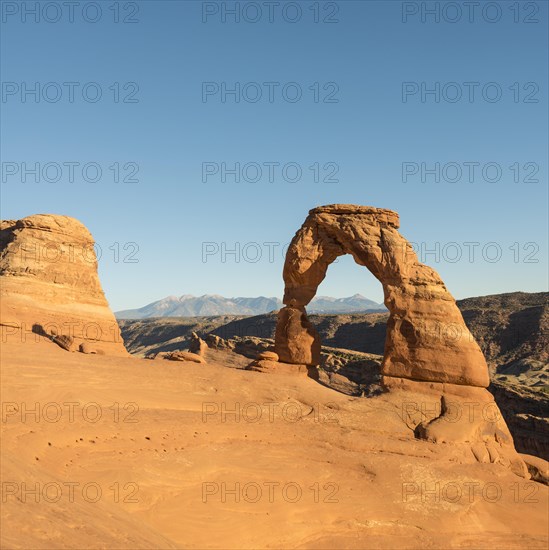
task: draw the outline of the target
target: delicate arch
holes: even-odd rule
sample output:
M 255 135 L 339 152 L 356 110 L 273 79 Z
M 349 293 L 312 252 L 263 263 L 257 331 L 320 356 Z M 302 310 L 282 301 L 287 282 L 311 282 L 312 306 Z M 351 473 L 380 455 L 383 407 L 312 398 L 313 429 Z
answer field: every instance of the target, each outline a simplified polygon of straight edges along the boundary
M 318 287 L 325 277 L 328 267 L 338 256 L 350 253 L 358 264 L 367 267 L 383 286 L 384 302 L 390 313 L 382 369 L 383 376 L 433 382 L 438 382 L 486 387 L 489 383 L 488 369 L 483 354 L 465 324 L 454 299 L 435 270 L 419 262 L 411 245 L 398 231 L 399 217 L 396 212 L 372 207 L 351 205 L 329 205 L 313 209 L 294 237 L 287 251 L 283 274 L 285 285 L 284 301 L 285 307 L 280 309 L 275 338 L 275 349 L 282 362 L 301 364 L 318 364 L 320 359 L 320 339 L 307 318 L 305 307 L 315 295 Z

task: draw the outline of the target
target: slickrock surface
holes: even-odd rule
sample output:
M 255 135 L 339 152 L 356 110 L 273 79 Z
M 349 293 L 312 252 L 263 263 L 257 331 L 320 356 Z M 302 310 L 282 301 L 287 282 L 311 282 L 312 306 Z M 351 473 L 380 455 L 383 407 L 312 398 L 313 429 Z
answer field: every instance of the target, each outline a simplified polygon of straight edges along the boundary
M 208 350 L 208 364 L 182 363 L 70 353 L 44 340 L 34 346 L 8 343 L 1 350 L 2 399 L 16 405 L 7 407 L 2 425 L 1 474 L 10 491 L 1 507 L 1 548 L 120 548 L 210 548 L 231 549 L 282 548 L 338 549 L 503 548 L 547 548 L 548 486 L 519 477 L 486 450 L 480 463 L 466 444 L 438 443 L 414 438 L 414 425 L 436 415 L 437 399 L 424 394 L 391 392 L 372 398 L 350 397 L 325 387 L 304 375 L 269 374 L 244 370 L 250 359 L 229 351 Z M 50 498 L 60 489 L 60 500 L 47 502 L 41 494 L 48 483 Z M 31 492 L 38 483 L 39 503 L 30 493 L 23 497 L 23 482 Z M 56 422 L 45 421 L 45 414 L 55 418 L 57 403 L 61 412 Z M 76 403 L 72 420 L 65 402 Z M 74 484 L 74 502 L 69 502 L 69 484 Z M 92 502 L 98 485 L 102 492 L 98 502 Z M 39 423 L 31 412 L 39 402 Z M 98 404 L 103 415 L 96 421 Z
M 176 351 L 164 355 L 163 359 L 173 361 L 191 362 L 204 364 L 206 361 L 202 356 L 195 353 L 182 351 Z
M 97 263 L 92 236 L 82 223 L 72 218 L 58 215 L 34 215 L 16 221 L 6 220 L 0 223 L 0 278 L 1 306 L 0 319 L 3 341 L 34 343 L 42 338 L 49 339 L 57 337 L 59 344 L 66 344 L 69 349 L 78 351 L 80 344 L 86 343 L 98 353 L 126 356 L 127 352 L 124 347 L 119 328 L 106 300 L 97 273 Z

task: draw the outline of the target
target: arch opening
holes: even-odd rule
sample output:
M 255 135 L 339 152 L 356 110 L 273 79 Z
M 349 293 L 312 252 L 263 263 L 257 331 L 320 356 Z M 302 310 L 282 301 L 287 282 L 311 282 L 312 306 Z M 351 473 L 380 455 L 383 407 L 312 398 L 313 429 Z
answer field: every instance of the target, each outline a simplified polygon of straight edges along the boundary
M 380 362 L 384 353 L 388 312 L 383 302 L 384 298 L 382 285 L 370 272 L 358 265 L 349 254 L 340 257 L 329 266 L 325 278 L 319 286 L 315 297 L 307 307 L 307 314 L 320 335 L 322 345 L 333 348 L 340 348 L 375 355 Z M 323 356 L 321 364 L 325 364 L 326 356 Z M 324 295 L 330 297 L 328 301 L 323 300 Z

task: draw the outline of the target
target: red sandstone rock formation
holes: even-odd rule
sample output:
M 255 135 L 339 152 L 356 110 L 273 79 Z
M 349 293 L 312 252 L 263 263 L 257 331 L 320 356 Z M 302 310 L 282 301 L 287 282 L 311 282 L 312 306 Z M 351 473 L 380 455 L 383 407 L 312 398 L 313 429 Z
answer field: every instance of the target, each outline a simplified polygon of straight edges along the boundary
M 339 256 L 350 253 L 358 264 L 367 267 L 383 286 L 386 306 L 390 312 L 382 371 L 384 376 L 424 381 L 487 387 L 489 383 L 488 369 L 482 352 L 467 328 L 453 297 L 448 291 L 440 277 L 432 268 L 420 263 L 410 244 L 398 231 L 399 218 L 397 213 L 389 210 L 355 205 L 330 205 L 313 209 L 293 239 L 287 252 L 283 275 L 285 283 L 284 302 L 287 306 L 279 314 L 275 350 L 283 361 L 291 363 L 319 364 L 319 346 L 317 334 L 308 322 L 304 307 L 311 301 L 329 266 Z
M 55 215 L 34 215 L 16 221 L 6 220 L 0 222 L 0 280 L 1 302 L 0 321 L 3 341 L 34 342 L 41 338 L 51 338 L 65 344 L 63 348 L 72 351 L 84 350 L 123 356 L 127 355 L 117 322 L 105 298 L 97 273 L 97 263 L 92 236 L 82 223 L 70 217 Z

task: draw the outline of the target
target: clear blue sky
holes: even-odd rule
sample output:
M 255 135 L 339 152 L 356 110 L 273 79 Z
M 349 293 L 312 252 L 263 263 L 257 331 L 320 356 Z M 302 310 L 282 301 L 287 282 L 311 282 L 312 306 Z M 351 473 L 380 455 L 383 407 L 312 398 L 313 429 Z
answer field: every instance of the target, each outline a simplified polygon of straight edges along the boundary
M 253 3 L 237 24 L 228 12 L 236 3 L 179 1 L 99 2 L 101 14 L 87 2 L 77 2 L 72 18 L 62 3 L 51 2 L 47 12 L 26 13 L 36 2 L 2 2 L 2 218 L 19 218 L 35 213 L 58 213 L 76 217 L 89 228 L 101 248 L 100 277 L 113 310 L 136 307 L 168 295 L 217 293 L 227 296 L 282 295 L 282 246 L 288 243 L 312 206 L 339 202 L 372 205 L 399 211 L 403 236 L 439 253 L 420 257 L 437 269 L 456 298 L 518 290 L 547 291 L 548 177 L 548 2 L 498 2 L 487 12 L 478 7 L 470 16 L 461 2 L 462 17 L 444 2 L 426 2 L 443 10 L 439 19 L 421 12 L 421 3 L 392 1 L 299 2 L 302 14 L 282 0 L 270 15 L 263 2 Z M 381 301 L 381 287 L 371 274 L 345 257 L 331 267 L 319 293 L 339 297 L 359 293 Z M 261 164 L 263 176 L 256 182 L 256 165 L 250 164 L 239 182 L 229 173 L 204 175 L 204 163 Z M 136 182 L 113 182 L 117 161 L 121 180 L 137 166 Z M 45 175 L 22 177 L 23 165 L 48 169 Z M 240 82 L 239 103 L 232 94 L 221 97 L 221 87 L 232 88 Z M 439 183 L 430 172 L 421 177 L 423 162 L 427 171 L 439 163 L 441 174 Z M 221 256 L 222 248 L 232 249 L 240 242 L 239 262 L 234 255 Z M 314 163 L 319 163 L 320 179 L 336 180 L 314 182 Z M 420 93 L 439 85 L 440 97 Z M 77 163 L 72 183 L 67 163 Z M 29 90 L 39 82 L 39 101 Z M 119 243 L 120 257 L 115 261 L 113 243 Z M 299 165 L 303 173 L 298 182 L 294 164 Z M 103 173 L 94 184 L 96 165 Z M 92 102 L 99 87 L 103 97 Z M 82 165 L 92 163 L 83 176 Z M 476 168 L 471 183 L 468 170 Z M 301 100 L 292 101 L 300 88 Z

